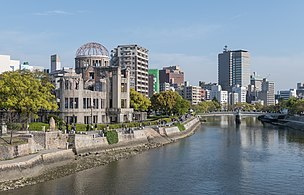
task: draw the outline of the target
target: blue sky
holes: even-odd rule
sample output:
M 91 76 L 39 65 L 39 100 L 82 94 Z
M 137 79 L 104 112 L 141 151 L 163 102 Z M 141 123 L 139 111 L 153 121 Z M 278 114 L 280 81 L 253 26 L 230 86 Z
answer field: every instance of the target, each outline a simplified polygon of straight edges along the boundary
M 199 80 L 217 82 L 217 54 L 221 52 L 225 44 L 231 49 L 247 49 L 251 55 L 251 71 L 257 72 L 275 82 L 277 90 L 282 89 L 295 88 L 297 82 L 303 82 L 304 62 L 304 22 L 304 1 L 298 0 L 289 1 L 277 0 L 263 0 L 250 1 L 232 0 L 228 1 L 210 0 L 191 0 L 187 1 L 171 0 L 160 0 L 146 1 L 132 0 L 100 1 L 88 0 L 84 1 L 74 0 L 43 0 L 14 0 L 6 1 L 2 0 L 0 10 L 0 54 L 7 54 L 22 61 L 28 61 L 33 65 L 49 67 L 50 55 L 55 53 L 59 54 L 63 65 L 73 67 L 76 50 L 84 43 L 94 41 L 103 44 L 109 51 L 120 44 L 131 44 L 135 43 L 149 49 L 150 68 L 159 68 L 170 65 L 180 65 L 191 84 L 197 85 Z

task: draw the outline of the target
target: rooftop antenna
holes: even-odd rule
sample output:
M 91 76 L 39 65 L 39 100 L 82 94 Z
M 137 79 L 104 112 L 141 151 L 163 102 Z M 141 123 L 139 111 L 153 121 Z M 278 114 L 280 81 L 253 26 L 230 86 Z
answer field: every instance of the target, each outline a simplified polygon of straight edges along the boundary
M 225 51 L 223 52 L 227 52 L 228 51 L 228 47 L 229 46 L 225 45 L 223 50 Z

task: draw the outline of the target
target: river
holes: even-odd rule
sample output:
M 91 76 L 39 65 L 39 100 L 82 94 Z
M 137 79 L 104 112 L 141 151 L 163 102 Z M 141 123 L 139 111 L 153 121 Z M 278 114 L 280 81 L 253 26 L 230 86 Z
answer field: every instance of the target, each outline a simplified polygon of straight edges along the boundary
M 130 158 L 113 162 L 105 166 L 95 168 L 51 181 L 10 191 L 5 194 L 88 194 L 168 194 L 304 194 L 304 132 L 270 126 L 264 126 L 254 117 L 242 119 L 242 123 L 239 127 L 235 127 L 233 117 L 209 117 L 206 122 L 198 129 L 194 135 L 166 146 L 150 150 Z

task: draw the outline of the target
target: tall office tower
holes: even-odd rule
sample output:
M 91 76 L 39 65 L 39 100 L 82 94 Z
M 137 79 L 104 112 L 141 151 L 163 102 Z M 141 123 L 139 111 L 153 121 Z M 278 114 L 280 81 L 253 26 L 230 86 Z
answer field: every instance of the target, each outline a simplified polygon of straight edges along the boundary
M 56 54 L 52 55 L 51 56 L 51 72 L 53 72 L 57 70 L 60 70 L 61 68 L 61 64 L 59 56 Z
M 244 50 L 239 50 L 231 51 L 227 49 L 227 46 L 225 46 L 223 53 L 219 54 L 218 57 L 218 84 L 221 85 L 223 90 L 226 90 L 231 91 L 232 86 L 238 85 L 246 87 L 250 84 L 250 60 L 249 62 L 250 57 L 249 52 Z
M 178 65 L 176 66 L 163 67 L 163 69 L 159 71 L 159 76 L 160 84 L 164 83 L 168 83 L 175 88 L 177 88 L 184 84 L 184 73 L 180 68 Z
M 159 89 L 159 70 L 157 69 L 150 69 L 148 70 L 149 76 L 149 97 L 151 97 L 154 93 L 158 93 L 160 92 Z
M 135 89 L 138 92 L 146 96 L 148 96 L 148 50 L 138 45 L 120 45 L 116 48 L 115 48 L 111 51 L 112 53 L 111 65 L 113 66 L 117 66 L 119 65 L 124 68 L 125 67 L 129 67 L 131 72 L 130 79 L 130 87 Z
M 250 103 L 254 101 L 258 101 L 258 95 L 260 91 L 261 93 L 262 87 L 263 78 L 259 76 L 256 72 L 253 72 L 253 75 L 250 76 L 250 85 L 248 85 L 248 93 L 247 102 Z
M 263 100 L 264 101 L 264 105 L 268 106 L 271 105 L 275 105 L 275 101 L 274 86 L 274 82 L 269 81 L 265 78 L 264 77 L 262 84 L 262 89 L 260 93 L 259 94 L 259 99 Z

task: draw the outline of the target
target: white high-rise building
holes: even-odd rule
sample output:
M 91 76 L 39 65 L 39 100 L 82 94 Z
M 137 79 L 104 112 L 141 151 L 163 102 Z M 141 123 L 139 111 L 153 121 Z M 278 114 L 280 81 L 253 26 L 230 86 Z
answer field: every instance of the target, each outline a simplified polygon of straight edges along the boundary
M 52 55 L 51 56 L 51 73 L 55 72 L 56 70 L 60 70 L 61 68 L 61 64 L 59 56 L 56 54 Z
M 237 96 L 238 98 L 237 102 L 241 103 L 245 103 L 246 101 L 247 90 L 246 87 L 243 87 L 239 85 L 236 85 L 236 86 L 232 88 L 232 92 L 235 93 L 236 93 L 239 95 Z
M 141 93 L 146 96 L 148 96 L 148 50 L 138 45 L 119 45 L 118 47 L 112 50 L 112 58 L 111 65 L 116 66 L 120 65 L 122 67 L 129 67 L 131 72 L 130 79 L 130 87 L 135 89 L 137 92 Z
M 210 99 L 216 98 L 221 105 L 224 105 L 228 103 L 228 91 L 223 91 L 221 87 L 221 85 L 216 85 L 212 86 L 210 93 Z
M 11 57 L 8 55 L 0 55 L 0 74 L 6 71 L 13 71 L 18 70 L 20 65 L 20 61 L 18 60 L 11 60 Z

